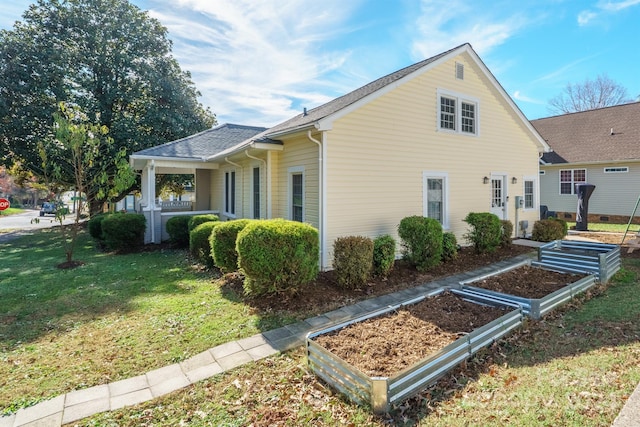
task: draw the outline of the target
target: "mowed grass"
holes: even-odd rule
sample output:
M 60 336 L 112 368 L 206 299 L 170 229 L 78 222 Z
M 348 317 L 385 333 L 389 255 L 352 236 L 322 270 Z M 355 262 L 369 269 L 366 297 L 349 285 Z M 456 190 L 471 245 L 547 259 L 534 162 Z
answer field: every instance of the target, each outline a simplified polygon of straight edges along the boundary
M 625 224 L 603 223 L 588 223 L 588 230 L 592 232 L 604 232 L 621 233 L 625 233 L 628 226 L 628 233 L 636 233 L 640 231 L 640 225 L 636 224 Z M 576 224 L 575 222 L 567 222 L 567 224 L 570 229 L 575 228 Z
M 482 352 L 427 391 L 395 408 L 390 414 L 380 417 L 372 415 L 368 409 L 350 403 L 319 381 L 307 370 L 304 351 L 299 349 L 235 369 L 158 399 L 126 409 L 99 414 L 75 424 L 83 426 L 135 426 L 139 425 L 240 426 L 356 425 L 361 426 L 403 425 L 432 426 L 610 426 L 640 379 L 640 294 L 639 289 L 640 259 L 625 259 L 623 269 L 612 282 L 572 302 L 540 321 L 528 321 L 505 340 Z
M 231 291 L 225 291 L 215 284 L 216 274 L 193 264 L 184 250 L 169 250 L 123 255 L 108 254 L 97 251 L 87 233 L 81 233 L 74 259 L 84 261 L 84 266 L 63 271 L 55 266 L 65 260 L 58 232 L 49 229 L 0 245 L 0 414 L 12 412 L 21 407 L 71 391 L 134 376 L 187 358 L 216 345 L 255 334 L 266 328 L 277 327 L 294 320 L 277 314 L 261 317 L 245 304 Z

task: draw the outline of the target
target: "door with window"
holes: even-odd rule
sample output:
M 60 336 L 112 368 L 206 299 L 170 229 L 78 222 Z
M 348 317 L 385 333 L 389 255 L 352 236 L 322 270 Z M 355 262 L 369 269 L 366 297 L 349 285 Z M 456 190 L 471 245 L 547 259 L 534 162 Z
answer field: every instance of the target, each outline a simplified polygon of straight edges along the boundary
M 498 218 L 502 219 L 506 219 L 506 175 L 492 175 L 491 180 L 491 213 L 495 214 Z

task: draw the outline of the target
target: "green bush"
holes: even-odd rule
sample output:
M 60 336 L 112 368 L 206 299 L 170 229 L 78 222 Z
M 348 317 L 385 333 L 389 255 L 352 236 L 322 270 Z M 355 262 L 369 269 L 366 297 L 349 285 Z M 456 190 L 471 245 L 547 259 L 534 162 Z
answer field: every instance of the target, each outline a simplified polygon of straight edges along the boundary
M 435 219 L 419 216 L 404 217 L 400 223 L 398 229 L 399 236 L 402 240 L 403 252 L 404 258 L 417 268 L 418 271 L 425 271 L 441 263 L 443 238 L 442 237 L 443 232 L 440 223 Z
M 365 284 L 370 277 L 373 267 L 374 242 L 369 238 L 360 236 L 349 236 L 347 237 L 339 237 L 334 242 L 334 255 L 333 266 L 336 279 L 339 286 L 345 289 L 355 289 Z
M 377 276 L 386 277 L 393 268 L 395 260 L 396 246 L 396 241 L 391 235 L 383 235 L 374 239 L 373 260 L 373 264 L 374 274 Z
M 101 222 L 102 233 L 104 237 L 105 246 L 110 250 L 121 253 L 137 251 L 144 243 L 144 236 L 146 225 L 146 220 L 143 214 L 123 213 L 107 215 Z
M 532 241 L 549 242 L 563 239 L 566 234 L 562 223 L 560 220 L 552 219 L 544 219 L 535 222 L 532 233 Z
M 244 287 L 245 293 L 252 295 L 261 295 L 273 293 L 294 293 L 317 277 L 319 258 L 319 242 L 318 231 L 308 224 L 280 219 L 272 220 L 253 220 L 238 235 L 237 242 L 238 264 L 245 276 Z
M 200 262 L 204 264 L 208 267 L 213 267 L 214 265 L 211 255 L 210 237 L 215 227 L 221 223 L 214 221 L 208 221 L 210 222 L 205 222 L 195 227 L 189 234 L 189 248 L 192 255 Z
M 215 221 L 219 221 L 219 217 L 214 214 L 199 214 L 197 215 L 190 216 L 190 219 L 188 223 L 188 231 L 190 232 L 194 229 L 199 225 L 206 222 Z
M 192 217 L 193 216 L 187 215 L 177 215 L 179 216 L 174 216 L 168 219 L 166 225 L 166 230 L 170 237 L 170 241 L 176 246 L 181 247 L 188 247 L 190 238 L 190 234 L 189 223 Z
M 512 240 L 511 238 L 513 231 L 514 227 L 512 222 L 508 220 L 501 220 L 502 233 L 501 236 L 501 246 L 506 247 L 507 247 L 512 244 Z
M 90 235 L 98 244 L 103 245 L 104 243 L 104 237 L 102 227 L 102 221 L 111 214 L 101 213 L 99 214 L 93 215 L 87 223 L 88 230 Z
M 490 213 L 469 213 L 464 220 L 471 226 L 471 230 L 463 236 L 474 246 L 476 253 L 485 253 L 495 251 L 502 241 L 502 225 L 499 218 L 495 215 Z
M 457 258 L 458 252 L 458 247 L 457 240 L 455 234 L 448 232 L 444 232 L 442 238 L 443 236 L 443 245 L 442 260 L 446 262 L 447 261 Z
M 568 225 L 566 221 L 562 219 L 554 217 L 549 217 L 548 219 L 554 220 L 560 223 L 562 227 L 563 231 L 563 235 L 562 238 L 564 238 L 568 233 Z
M 236 242 L 238 233 L 252 220 L 245 219 L 236 220 L 218 223 L 210 237 L 211 257 L 215 266 L 217 266 L 221 271 L 226 273 L 238 270 L 238 254 L 236 248 Z

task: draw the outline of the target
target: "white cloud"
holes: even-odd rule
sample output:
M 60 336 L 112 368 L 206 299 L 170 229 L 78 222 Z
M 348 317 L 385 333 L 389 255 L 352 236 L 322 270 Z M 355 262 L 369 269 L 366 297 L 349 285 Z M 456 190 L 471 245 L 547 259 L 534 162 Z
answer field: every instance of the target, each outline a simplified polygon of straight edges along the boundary
M 547 102 L 543 101 L 523 95 L 519 90 L 517 90 L 513 92 L 512 97 L 516 100 L 529 103 L 540 105 L 545 105 L 546 103 Z
M 589 24 L 603 14 L 612 14 L 640 4 L 640 0 L 626 0 L 624 1 L 599 1 L 596 6 L 597 11 L 587 10 L 582 11 L 578 14 L 577 21 L 580 26 L 584 26 Z
M 589 10 L 585 10 L 585 11 L 580 12 L 577 18 L 578 23 L 581 27 L 586 25 L 596 17 L 597 17 L 597 14 Z
M 617 2 L 613 1 L 600 2 L 598 6 L 602 9 L 607 11 L 616 12 L 620 11 L 633 6 L 640 4 L 640 0 L 628 0 L 624 1 Z

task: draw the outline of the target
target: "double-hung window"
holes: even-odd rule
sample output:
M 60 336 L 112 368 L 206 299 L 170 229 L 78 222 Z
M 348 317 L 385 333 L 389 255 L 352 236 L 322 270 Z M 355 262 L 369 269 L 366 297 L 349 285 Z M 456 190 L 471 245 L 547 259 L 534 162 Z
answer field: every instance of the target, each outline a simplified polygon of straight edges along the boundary
M 294 221 L 304 222 L 304 203 L 305 199 L 304 194 L 304 167 L 292 167 L 288 169 L 289 177 L 288 184 L 289 218 Z
M 228 215 L 235 216 L 236 210 L 236 174 L 235 170 L 234 170 L 224 172 L 224 213 Z
M 575 189 L 575 184 L 581 184 L 586 182 L 586 169 L 572 169 L 568 170 L 560 170 L 560 195 L 571 195 L 576 194 Z
M 533 179 L 529 179 L 525 178 L 524 183 L 524 209 L 533 209 L 535 206 L 535 182 Z
M 252 170 L 252 193 L 253 215 L 253 219 L 258 219 L 261 217 L 260 202 L 261 197 L 260 186 L 260 168 L 255 166 Z
M 425 171 L 423 174 L 423 216 L 437 220 L 444 228 L 448 228 L 448 197 L 447 172 L 435 172 Z
M 471 97 L 442 90 L 438 90 L 438 129 L 446 131 L 470 135 L 478 135 L 478 100 Z

